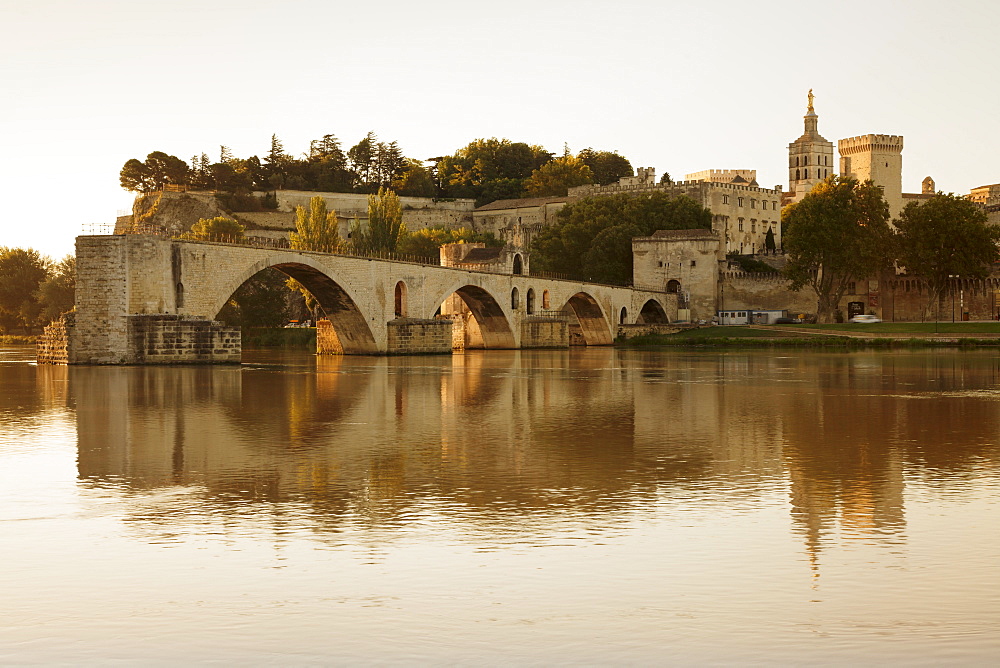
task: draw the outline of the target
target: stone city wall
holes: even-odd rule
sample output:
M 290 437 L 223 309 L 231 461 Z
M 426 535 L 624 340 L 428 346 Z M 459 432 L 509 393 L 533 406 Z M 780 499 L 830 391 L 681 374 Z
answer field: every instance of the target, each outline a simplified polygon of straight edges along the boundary
M 812 290 L 807 287 L 797 292 L 789 290 L 789 281 L 778 273 L 772 274 L 735 271 L 725 271 L 720 273 L 717 310 L 721 311 L 750 309 L 787 310 L 791 313 L 814 314 L 816 309 L 816 298 Z

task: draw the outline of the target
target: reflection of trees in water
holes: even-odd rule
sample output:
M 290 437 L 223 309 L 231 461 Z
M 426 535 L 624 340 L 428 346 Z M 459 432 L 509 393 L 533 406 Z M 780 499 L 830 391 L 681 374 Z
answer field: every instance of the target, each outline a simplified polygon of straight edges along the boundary
M 211 511 L 245 518 L 249 503 L 262 515 L 290 513 L 314 526 L 319 535 L 334 535 L 346 522 L 394 528 L 428 512 L 450 514 L 463 526 L 529 526 L 539 517 L 617 516 L 685 495 L 688 503 L 741 507 L 782 479 L 790 482 L 794 521 L 814 549 L 837 531 L 886 538 L 904 531 L 903 470 L 919 466 L 971 472 L 985 457 L 996 458 L 996 401 L 949 395 L 958 388 L 995 387 L 998 365 L 984 356 L 790 353 L 623 353 L 609 351 L 507 351 L 424 358 L 318 358 L 316 372 L 300 365 L 285 370 L 198 368 L 72 369 L 70 386 L 77 405 L 80 477 L 104 484 L 119 480 L 151 497 L 138 517 L 169 529 L 172 518 L 211 517 L 166 495 L 161 513 L 150 507 L 162 489 L 191 488 Z
M 791 486 L 792 514 L 815 562 L 825 541 L 836 536 L 867 537 L 883 541 L 904 539 L 905 526 L 904 497 L 906 478 L 929 469 L 962 471 L 971 476 L 977 461 L 997 455 L 996 437 L 1000 421 L 996 395 L 975 399 L 973 388 L 993 388 L 1000 377 L 1000 370 L 992 356 L 925 352 L 891 355 L 868 353 L 806 357 L 804 373 L 815 378 L 814 392 L 790 395 L 787 407 L 784 458 Z M 948 484 L 943 477 L 934 473 L 935 485 Z

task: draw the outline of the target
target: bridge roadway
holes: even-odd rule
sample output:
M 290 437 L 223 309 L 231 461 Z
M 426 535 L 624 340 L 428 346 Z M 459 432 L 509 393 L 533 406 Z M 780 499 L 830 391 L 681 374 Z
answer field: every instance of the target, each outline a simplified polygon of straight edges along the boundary
M 255 273 L 271 266 L 300 282 L 311 291 L 327 315 L 345 354 L 382 354 L 390 352 L 389 324 L 402 318 L 432 320 L 452 295 L 458 295 L 474 316 L 485 348 L 517 348 L 530 346 L 524 339 L 525 324 L 544 320 L 543 313 L 564 312 L 574 330 L 589 345 L 611 344 L 620 324 L 674 321 L 677 313 L 676 295 L 665 292 L 514 274 L 486 272 L 401 261 L 223 243 L 171 239 L 138 234 L 81 236 L 77 238 L 77 305 L 70 363 L 144 363 L 134 355 L 137 333 L 128 321 L 135 316 L 171 315 L 184 319 L 214 319 L 235 291 Z

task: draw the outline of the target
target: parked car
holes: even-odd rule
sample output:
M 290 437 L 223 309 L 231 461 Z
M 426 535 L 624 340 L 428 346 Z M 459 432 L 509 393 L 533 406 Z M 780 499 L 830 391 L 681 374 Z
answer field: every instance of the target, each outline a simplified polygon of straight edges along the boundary
M 876 316 L 871 314 L 860 314 L 850 318 L 850 323 L 878 323 L 882 321 Z
M 797 324 L 800 322 L 797 318 L 783 317 L 778 317 L 774 322 L 774 324 Z

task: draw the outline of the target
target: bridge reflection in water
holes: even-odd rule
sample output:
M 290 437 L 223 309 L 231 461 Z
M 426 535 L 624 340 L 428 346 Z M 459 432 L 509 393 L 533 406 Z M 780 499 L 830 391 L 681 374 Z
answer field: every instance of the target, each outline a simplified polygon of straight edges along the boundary
M 816 568 L 825 544 L 847 537 L 890 543 L 906 540 L 905 494 L 908 481 L 923 480 L 925 471 L 947 471 L 947 477 L 970 477 L 985 460 L 997 467 L 1000 414 L 995 403 L 969 394 L 990 391 L 1000 376 L 992 356 L 942 357 L 924 354 L 774 355 L 763 353 L 712 355 L 604 351 L 500 351 L 441 358 L 359 358 L 298 356 L 236 368 L 73 368 L 45 372 L 69 374 L 69 401 L 77 407 L 80 481 L 138 491 L 184 489 L 221 516 L 237 517 L 250 502 L 265 510 L 286 502 L 306 505 L 318 540 L 336 539 L 338 525 L 349 521 L 399 527 L 431 506 L 457 508 L 469 528 L 501 518 L 527 529 L 573 514 L 626 521 L 641 509 L 664 503 L 687 503 L 695 513 L 732 506 L 750 508 L 787 497 L 794 528 Z M 159 508 L 142 503 L 141 519 L 148 531 L 173 531 L 183 517 L 167 495 Z

